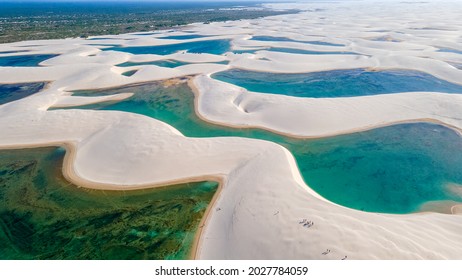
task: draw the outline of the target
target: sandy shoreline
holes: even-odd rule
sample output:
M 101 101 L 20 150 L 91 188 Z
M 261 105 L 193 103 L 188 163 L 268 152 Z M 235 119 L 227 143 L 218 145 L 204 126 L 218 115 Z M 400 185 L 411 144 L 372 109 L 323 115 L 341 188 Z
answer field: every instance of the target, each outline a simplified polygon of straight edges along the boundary
M 357 133 L 379 128 L 402 124 L 419 123 L 431 123 L 441 125 L 446 127 L 456 132 L 462 136 L 462 129 L 454 125 L 448 124 L 436 119 L 427 118 L 415 119 L 411 119 L 400 121 L 384 122 L 383 124 L 367 126 L 356 129 L 353 129 L 336 133 L 318 135 L 314 136 L 302 135 L 298 134 L 294 134 L 270 128 L 266 126 L 250 125 L 239 125 L 233 124 L 226 122 L 215 121 L 208 118 L 201 113 L 199 109 L 200 105 L 201 92 L 194 83 L 194 77 L 189 79 L 188 80 L 188 85 L 194 93 L 194 109 L 196 114 L 198 118 L 207 123 L 233 128 L 255 129 L 259 129 L 271 132 L 272 133 L 289 137 L 289 138 L 302 139 L 318 139 L 332 137 L 349 134 Z
M 190 250 L 190 259 L 199 259 L 199 254 L 203 236 L 202 232 L 203 234 L 204 227 L 206 227 L 210 217 L 212 213 L 212 209 L 214 209 L 215 204 L 217 200 L 220 196 L 225 183 L 225 182 L 224 178 L 220 177 L 215 177 L 217 178 L 213 181 L 218 181 L 219 184 L 217 189 L 212 199 L 207 207 L 205 212 L 200 222 L 197 230 L 195 235 L 193 244 Z
M 43 144 L 21 145 L 0 146 L 0 150 L 30 149 L 39 148 L 58 147 L 64 148 L 66 151 L 63 162 L 62 168 L 64 177 L 71 183 L 79 187 L 98 190 L 108 190 L 119 191 L 147 189 L 152 188 L 167 187 L 173 185 L 191 183 L 195 182 L 210 181 L 218 182 L 222 181 L 221 176 L 202 176 L 186 178 L 158 183 L 134 185 L 119 185 L 95 182 L 88 180 L 77 175 L 73 168 L 73 163 L 75 159 L 76 150 L 76 146 L 74 143 L 58 142 L 51 142 Z
M 222 176 L 205 176 L 197 178 L 182 179 L 180 180 L 163 183 L 152 184 L 148 185 L 142 185 L 134 187 L 132 186 L 128 188 L 122 186 L 118 186 L 107 184 L 101 184 L 90 181 L 78 176 L 74 171 L 72 167 L 72 163 L 75 157 L 76 147 L 74 143 L 49 143 L 41 145 L 12 146 L 8 147 L 4 146 L 0 146 L 0 150 L 27 149 L 55 147 L 60 147 L 66 150 L 63 161 L 62 172 L 65 179 L 79 188 L 81 187 L 98 190 L 110 190 L 115 191 L 134 190 L 158 188 L 167 188 L 172 185 L 205 181 L 211 181 L 218 182 L 218 186 L 202 217 L 195 234 L 193 243 L 190 249 L 189 259 L 197 259 L 202 236 L 203 227 L 206 225 L 215 203 L 221 193 L 225 181 Z

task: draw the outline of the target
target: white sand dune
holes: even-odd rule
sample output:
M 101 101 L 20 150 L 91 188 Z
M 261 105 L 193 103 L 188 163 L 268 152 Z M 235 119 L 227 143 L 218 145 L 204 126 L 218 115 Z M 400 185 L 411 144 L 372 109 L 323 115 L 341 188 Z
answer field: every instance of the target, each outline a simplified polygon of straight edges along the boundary
M 33 54 L 52 53 L 61 55 L 41 63 L 41 67 L 0 67 L 0 83 L 15 83 L 49 81 L 49 86 L 40 93 L 0 106 L 0 149 L 56 145 L 65 145 L 68 149 L 64 171 L 69 180 L 84 187 L 110 189 L 136 189 L 181 182 L 214 179 L 223 181 L 222 189 L 207 218 L 199 240 L 196 257 L 206 259 L 340 259 L 346 256 L 350 259 L 462 259 L 462 206 L 433 205 L 431 209 L 443 208 L 454 215 L 429 212 L 404 215 L 396 215 L 362 212 L 339 206 L 320 197 L 303 182 L 293 157 L 288 150 L 272 142 L 234 137 L 204 138 L 187 138 L 172 126 L 145 116 L 122 112 L 67 109 L 46 111 L 51 107 L 63 107 L 128 98 L 130 93 L 101 97 L 78 97 L 69 95 L 74 90 L 113 87 L 198 74 L 190 83 L 196 90 L 196 112 L 205 120 L 231 126 L 258 127 L 301 137 L 319 137 L 363 130 L 399 122 L 430 121 L 441 123 L 458 131 L 462 130 L 462 95 L 430 92 L 401 93 L 347 98 L 297 98 L 279 95 L 249 92 L 244 89 L 211 79 L 211 73 L 233 68 L 284 73 L 298 73 L 352 68 L 393 69 L 397 68 L 422 71 L 451 82 L 462 84 L 462 71 L 447 63 L 461 61 L 462 55 L 437 51 L 442 47 L 462 51 L 462 4 L 456 1 L 423 3 L 357 1 L 345 2 L 332 3 L 313 2 L 289 4 L 305 11 L 299 14 L 232 22 L 188 25 L 174 35 L 190 34 L 182 31 L 193 31 L 203 35 L 215 35 L 234 40 L 232 47 L 289 46 L 315 50 L 325 49 L 320 46 L 302 46 L 298 43 L 247 41 L 253 35 L 287 37 L 296 40 L 313 40 L 346 45 L 327 48 L 355 52 L 359 55 L 307 55 L 260 51 L 255 54 L 230 54 L 218 55 L 178 53 L 165 56 L 153 55 L 139 55 L 110 51 L 89 44 L 117 44 L 135 46 L 166 44 L 162 31 L 151 36 L 132 34 L 100 36 L 111 40 L 93 40 L 75 39 L 22 42 L 0 45 L 0 51 L 26 50 Z M 164 59 L 201 63 L 171 68 L 143 65 L 126 68 L 115 66 L 127 61 L 142 62 Z M 315 224 L 307 229 L 298 222 L 304 218 Z M 121 74 L 133 68 L 139 71 L 127 78 Z M 398 41 L 370 41 L 384 36 Z M 223 60 L 229 60 L 231 65 L 213 64 Z M 212 40 L 216 38 L 210 37 L 184 41 Z M 276 8 L 281 4 L 267 4 Z M 328 248 L 331 253 L 322 255 Z M 173 44 L 181 41 L 167 40 Z
M 288 96 L 250 92 L 242 88 L 201 75 L 194 79 L 194 84 L 198 92 L 198 112 L 204 119 L 220 124 L 241 127 L 256 127 L 265 128 L 280 133 L 301 137 L 322 137 L 360 131 L 401 122 L 430 121 L 442 123 L 462 131 L 462 95 L 431 92 L 415 92 L 341 98 L 300 98 Z

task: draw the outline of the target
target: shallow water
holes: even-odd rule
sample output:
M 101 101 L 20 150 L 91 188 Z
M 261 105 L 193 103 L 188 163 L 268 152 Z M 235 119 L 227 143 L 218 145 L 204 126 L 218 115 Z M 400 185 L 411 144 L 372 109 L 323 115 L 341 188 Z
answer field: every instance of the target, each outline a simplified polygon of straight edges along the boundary
M 437 51 L 440 52 L 447 52 L 451 53 L 462 54 L 462 51 L 461 50 L 446 48 L 441 48 Z
M 208 37 L 210 36 L 194 34 L 189 34 L 191 35 L 175 35 L 163 37 L 159 37 L 159 39 L 165 39 L 182 40 L 194 39 Z
M 26 50 L 15 50 L 13 51 L 0 51 L 0 54 L 11 54 L 15 53 L 14 54 L 18 53 L 20 54 L 25 52 L 29 52 Z
M 118 40 L 118 38 L 114 37 L 98 37 L 94 38 L 87 38 L 86 40 L 92 41 L 97 40 Z M 144 35 L 142 34 L 136 34 L 139 35 Z
M 126 62 L 118 65 L 116 66 L 125 67 L 135 66 L 148 65 L 153 65 L 161 67 L 171 68 L 175 68 L 181 66 L 191 64 L 196 64 L 194 63 L 190 63 L 181 61 L 173 60 L 157 60 L 159 61 L 139 62 Z M 225 61 L 215 62 L 212 63 L 214 64 L 227 64 L 230 62 L 226 60 Z
M 280 48 L 272 47 L 267 49 L 267 51 L 278 52 L 290 53 L 297 54 L 317 55 L 343 55 L 347 54 L 354 55 L 358 55 L 358 54 L 353 52 L 339 51 L 334 52 L 332 51 L 326 51 L 328 52 L 320 51 L 315 51 L 299 49 L 291 48 Z
M 386 35 L 387 36 L 383 36 L 370 39 L 371 41 L 386 42 L 401 42 L 401 40 L 395 39 L 393 37 Z
M 175 60 L 158 60 L 158 61 L 138 62 L 126 62 L 118 65 L 116 66 L 123 67 L 137 66 L 146 65 L 152 65 L 169 68 L 173 68 L 189 64 L 189 63 L 179 61 Z
M 89 109 L 116 110 L 143 114 L 163 121 L 173 126 L 187 136 L 194 137 L 235 136 L 262 139 L 278 143 L 286 147 L 294 154 L 303 178 L 310 187 L 329 200 L 348 207 L 365 211 L 389 213 L 407 213 L 418 211 L 421 205 L 429 201 L 442 200 L 462 201 L 461 197 L 447 190 L 447 183 L 462 184 L 462 140 L 454 131 L 439 125 L 424 123 L 396 125 L 348 135 L 312 140 L 294 139 L 258 129 L 235 129 L 206 123 L 198 118 L 194 112 L 193 93 L 185 84 L 165 88 L 159 83 L 92 92 L 80 92 L 79 95 L 102 95 L 123 92 L 135 92 L 134 96 L 123 102 L 99 104 L 83 107 Z
M 17 100 L 24 98 L 38 92 L 43 89 L 46 83 L 43 82 L 39 83 L 35 83 L 13 84 L 0 84 L 0 105 Z
M 458 69 L 462 70 L 462 63 L 447 63 L 454 67 Z
M 357 209 L 376 212 L 395 213 L 410 213 L 418 210 L 424 202 L 439 200 L 450 200 L 462 202 L 462 196 L 456 194 L 447 189 L 449 183 L 462 184 L 462 139 L 457 133 L 443 126 L 425 123 L 396 125 L 372 130 L 365 132 L 311 141 L 306 146 L 300 146 L 293 150 L 301 171 L 307 183 L 315 188 L 318 193 L 336 203 Z
M 61 168 L 65 150 L 58 148 L 38 148 L 18 150 L 0 150 L 0 259 L 184 259 L 188 257 L 195 233 L 206 208 L 217 188 L 217 182 L 204 182 L 178 185 L 165 188 L 131 191 L 104 191 L 79 188 L 63 179 Z
M 250 91 L 278 94 L 300 97 L 313 97 L 317 98 L 328 97 L 349 97 L 404 92 L 429 91 L 453 93 L 462 93 L 462 86 L 453 84 L 422 72 L 402 70 L 367 71 L 364 69 L 358 69 L 338 70 L 319 72 L 295 74 L 289 74 L 258 72 L 244 70 L 233 69 L 213 74 L 212 78 L 243 87 Z
M 10 66 L 10 67 L 14 66 L 15 67 L 29 67 L 38 66 L 40 62 L 44 61 L 51 58 L 55 57 L 57 55 L 19 55 L 17 56 L 8 56 L 0 57 L 0 67 Z
M 345 55 L 345 54 L 358 55 L 357 53 L 344 51 L 316 51 L 300 49 L 293 48 L 271 47 L 267 48 L 263 48 L 244 50 L 233 50 L 234 53 L 256 53 L 254 52 L 265 50 L 265 51 L 278 52 L 297 54 L 316 55 L 334 55 L 338 54 Z
M 316 45 L 329 46 L 343 46 L 345 45 L 331 43 L 320 41 L 309 41 L 295 40 L 285 37 L 262 36 L 261 36 L 254 36 L 249 40 L 264 41 L 271 41 L 290 42 L 294 42 L 312 44 Z
M 122 75 L 128 77 L 132 76 L 139 70 L 132 70 L 124 72 L 123 71 Z
M 108 50 L 125 52 L 133 54 L 149 54 L 166 55 L 175 53 L 181 51 L 186 51 L 190 53 L 206 53 L 220 55 L 225 53 L 230 50 L 231 47 L 230 40 L 207 40 L 205 41 L 189 42 L 176 44 L 157 46 L 151 46 L 129 47 L 118 47 L 108 48 L 104 50 L 106 51 Z

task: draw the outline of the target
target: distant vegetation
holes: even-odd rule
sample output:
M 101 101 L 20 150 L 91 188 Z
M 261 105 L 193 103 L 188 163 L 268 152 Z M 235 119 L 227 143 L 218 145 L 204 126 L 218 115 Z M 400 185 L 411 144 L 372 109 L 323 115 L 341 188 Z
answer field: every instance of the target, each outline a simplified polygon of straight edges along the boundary
M 299 12 L 296 10 L 277 11 L 264 8 L 259 4 L 253 3 L 231 2 L 223 3 L 180 3 L 176 2 L 170 3 L 110 3 L 106 2 L 100 3 L 12 3 L 0 3 L 0 43 L 4 43 L 27 40 L 52 39 L 75 37 L 85 37 L 99 35 L 116 34 L 157 30 L 197 22 L 207 22 L 246 19 Z

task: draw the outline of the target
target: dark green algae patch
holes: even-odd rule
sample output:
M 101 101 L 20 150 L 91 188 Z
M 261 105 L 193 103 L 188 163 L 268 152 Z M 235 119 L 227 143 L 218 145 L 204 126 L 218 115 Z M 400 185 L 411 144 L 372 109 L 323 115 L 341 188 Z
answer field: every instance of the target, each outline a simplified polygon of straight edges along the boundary
M 187 259 L 190 253 L 196 231 L 208 205 L 219 185 L 215 182 L 203 182 L 183 184 L 161 188 L 126 191 L 108 191 L 80 188 L 66 181 L 61 170 L 65 149 L 49 147 L 17 150 L 0 150 L 0 259 L 154 259 Z

